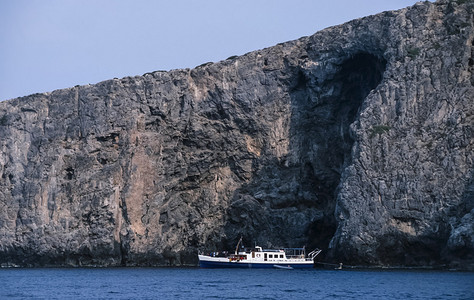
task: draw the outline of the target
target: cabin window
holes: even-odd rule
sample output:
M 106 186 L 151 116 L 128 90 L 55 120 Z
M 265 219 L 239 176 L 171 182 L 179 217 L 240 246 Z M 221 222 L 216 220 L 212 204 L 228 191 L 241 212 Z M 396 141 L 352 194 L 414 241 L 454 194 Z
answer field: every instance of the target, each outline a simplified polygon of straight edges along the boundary
M 283 254 L 280 254 L 280 258 L 284 258 Z
M 268 257 L 270 258 L 273 258 L 273 255 L 271 254 L 270 253 Z

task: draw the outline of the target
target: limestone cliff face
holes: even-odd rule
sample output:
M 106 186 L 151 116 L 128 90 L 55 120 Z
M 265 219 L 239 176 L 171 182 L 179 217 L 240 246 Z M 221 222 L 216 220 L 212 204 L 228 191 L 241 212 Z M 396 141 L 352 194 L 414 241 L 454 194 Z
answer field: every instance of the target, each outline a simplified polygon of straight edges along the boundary
M 356 20 L 321 31 L 312 36 L 192 69 L 157 72 L 0 102 L 0 265 L 152 265 L 196 263 L 197 249 L 231 248 L 242 234 L 247 244 L 259 243 L 264 246 L 302 246 L 323 248 L 328 261 L 375 265 L 428 265 L 472 263 L 474 250 L 473 126 L 474 122 L 474 38 L 472 1 L 441 1 L 419 3 L 412 7 Z

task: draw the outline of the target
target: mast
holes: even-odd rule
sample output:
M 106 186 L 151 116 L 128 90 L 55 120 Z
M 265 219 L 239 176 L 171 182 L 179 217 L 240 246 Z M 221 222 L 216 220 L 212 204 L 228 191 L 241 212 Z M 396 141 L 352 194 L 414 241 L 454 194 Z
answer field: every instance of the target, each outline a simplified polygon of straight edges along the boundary
M 241 238 L 239 240 L 235 250 L 235 255 L 238 255 L 238 252 L 239 246 L 242 241 L 242 235 Z

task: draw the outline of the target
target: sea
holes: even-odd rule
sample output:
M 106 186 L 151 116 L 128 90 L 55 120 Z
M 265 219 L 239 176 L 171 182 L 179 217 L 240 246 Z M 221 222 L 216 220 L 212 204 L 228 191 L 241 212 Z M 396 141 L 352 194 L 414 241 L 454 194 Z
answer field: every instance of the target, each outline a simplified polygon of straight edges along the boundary
M 210 269 L 188 268 L 43 268 L 36 269 L 17 268 L 0 269 L 0 299 L 474 299 L 474 272 L 360 270 L 328 270 L 314 269 L 302 270 L 264 269 Z

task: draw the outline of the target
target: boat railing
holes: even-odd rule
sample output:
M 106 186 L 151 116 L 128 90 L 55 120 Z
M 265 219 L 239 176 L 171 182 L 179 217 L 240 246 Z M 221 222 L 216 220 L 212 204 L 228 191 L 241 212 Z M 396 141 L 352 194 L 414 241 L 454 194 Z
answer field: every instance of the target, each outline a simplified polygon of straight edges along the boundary
M 319 255 L 322 250 L 318 249 L 316 249 L 314 250 L 309 253 L 308 254 L 308 259 L 309 257 L 312 261 L 317 255 Z
M 198 254 L 213 257 L 226 257 L 230 254 L 229 253 L 228 251 L 220 251 L 208 252 L 198 251 Z
M 286 256 L 287 259 L 304 259 L 308 261 L 308 260 L 312 260 L 323 250 L 317 249 L 316 249 L 312 251 L 306 256 L 303 248 L 302 251 L 296 254 L 294 253 L 287 253 Z M 293 250 L 300 250 L 298 249 L 290 249 Z
M 303 255 L 286 255 L 286 258 L 289 259 L 301 259 L 306 257 Z

